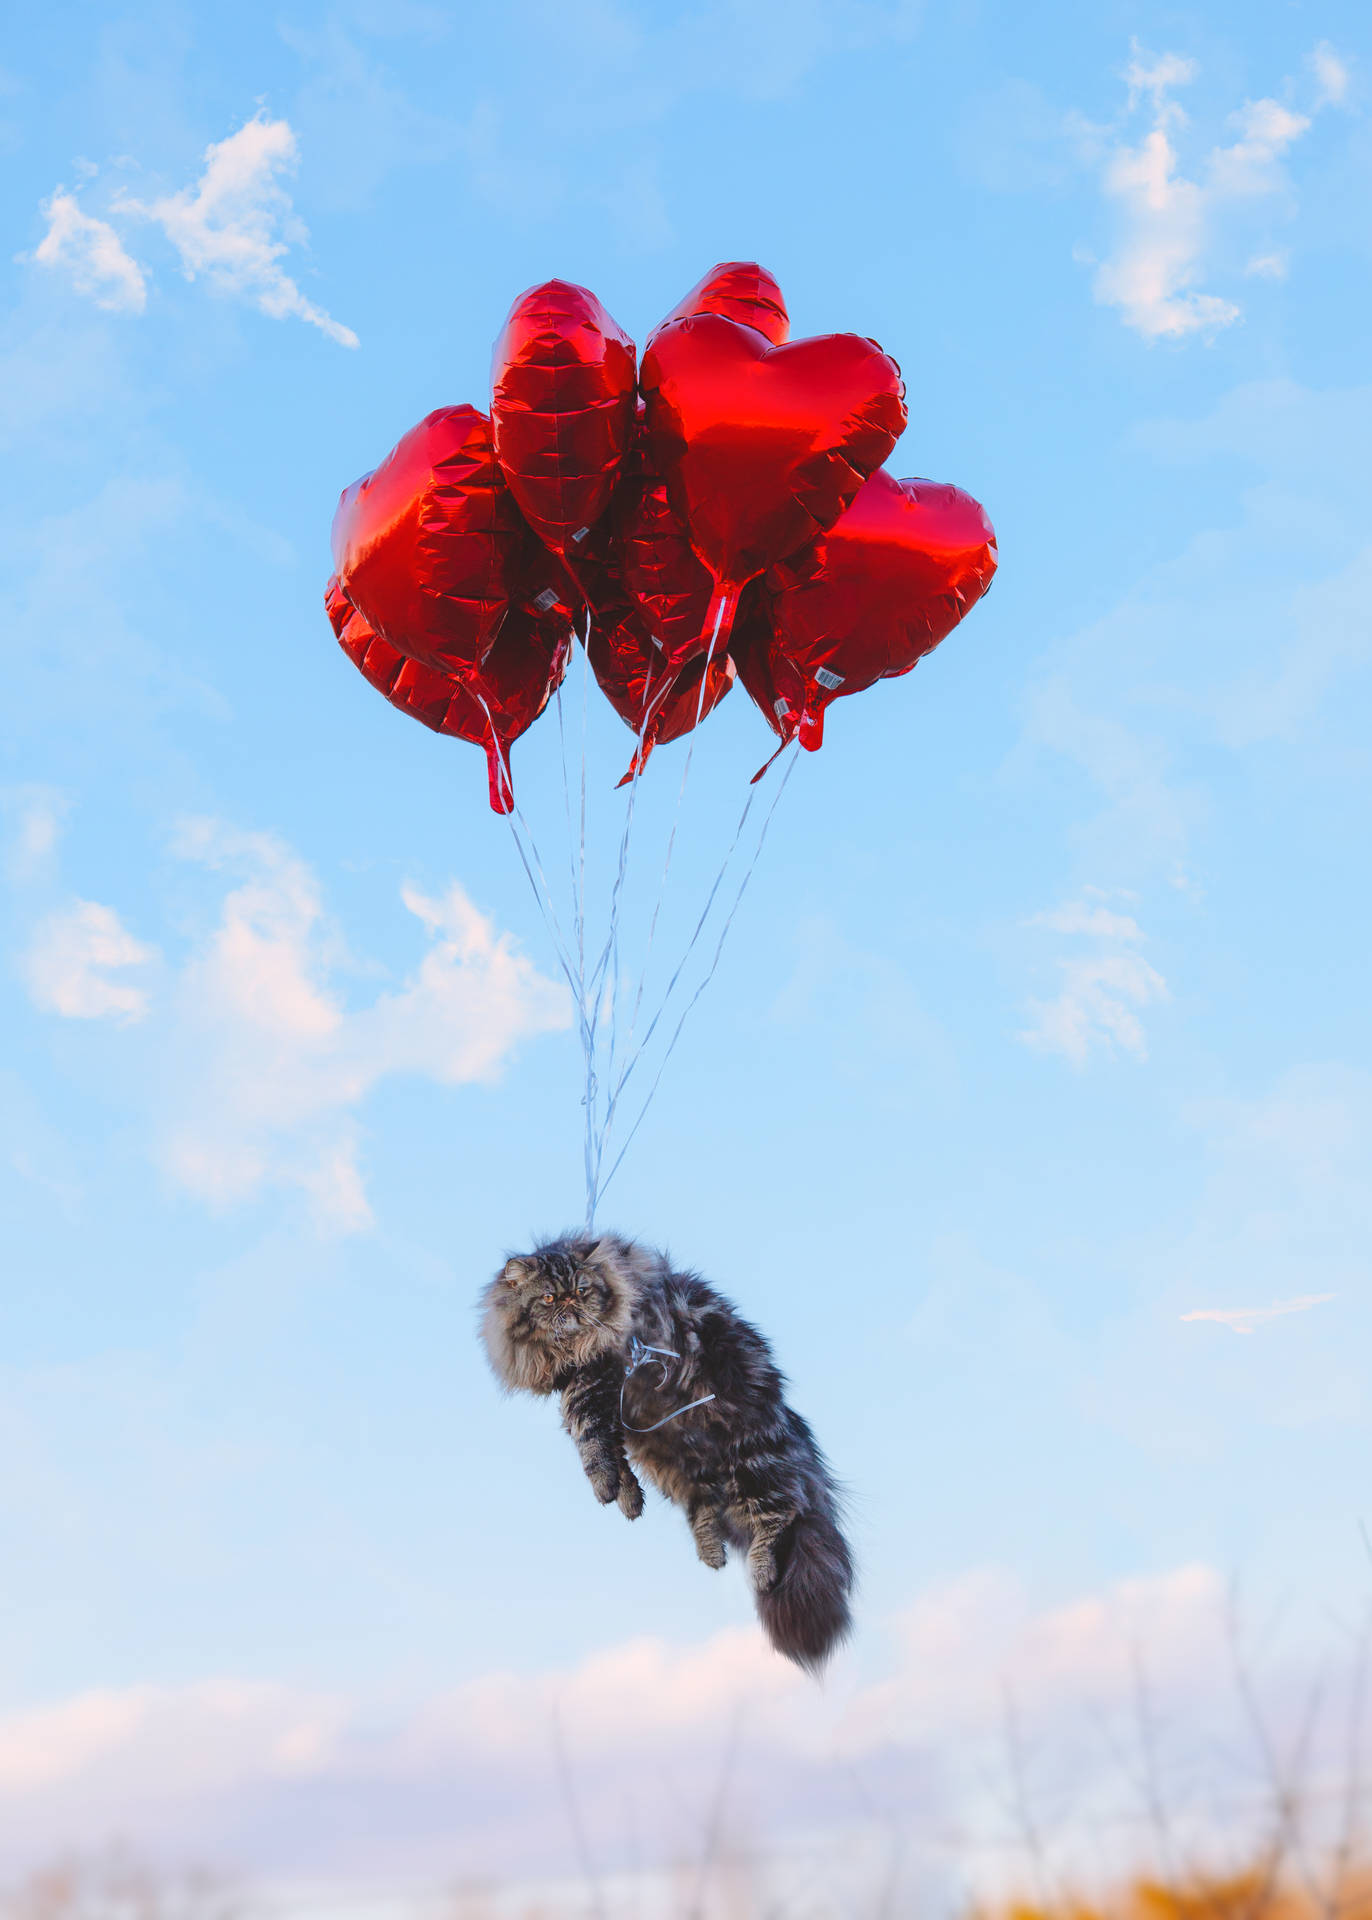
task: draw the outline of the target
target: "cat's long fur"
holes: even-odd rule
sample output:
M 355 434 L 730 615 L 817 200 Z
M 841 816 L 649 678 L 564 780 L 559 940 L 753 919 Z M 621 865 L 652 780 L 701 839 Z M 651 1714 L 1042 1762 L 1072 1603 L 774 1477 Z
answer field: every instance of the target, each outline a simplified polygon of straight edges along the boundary
M 493 1368 L 506 1389 L 561 1396 L 562 1416 L 597 1498 L 636 1519 L 644 1499 L 630 1461 L 687 1515 L 699 1557 L 711 1567 L 723 1567 L 728 1545 L 746 1552 L 760 1620 L 775 1648 L 815 1672 L 849 1631 L 853 1563 L 839 1523 L 836 1486 L 806 1422 L 784 1402 L 784 1382 L 764 1338 L 697 1275 L 675 1271 L 663 1254 L 616 1237 L 567 1235 L 509 1260 L 483 1295 L 483 1335 Z M 642 1353 L 638 1344 L 669 1350 L 673 1357 Z M 708 1394 L 710 1403 L 677 1413 Z

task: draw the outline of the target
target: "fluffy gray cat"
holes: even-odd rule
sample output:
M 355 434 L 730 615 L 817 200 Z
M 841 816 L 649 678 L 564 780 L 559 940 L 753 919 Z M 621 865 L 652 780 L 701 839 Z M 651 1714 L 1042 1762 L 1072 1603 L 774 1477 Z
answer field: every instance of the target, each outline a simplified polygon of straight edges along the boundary
M 686 1514 L 701 1561 L 722 1568 L 728 1546 L 746 1553 L 759 1616 L 774 1648 L 806 1669 L 816 1672 L 851 1628 L 852 1556 L 839 1524 L 837 1488 L 807 1424 L 783 1399 L 784 1380 L 763 1337 L 696 1275 L 675 1271 L 662 1254 L 611 1235 L 567 1235 L 507 1261 L 483 1295 L 483 1335 L 492 1366 L 505 1388 L 561 1397 L 562 1416 L 597 1498 L 633 1519 L 642 1512 L 643 1492 L 630 1461 Z

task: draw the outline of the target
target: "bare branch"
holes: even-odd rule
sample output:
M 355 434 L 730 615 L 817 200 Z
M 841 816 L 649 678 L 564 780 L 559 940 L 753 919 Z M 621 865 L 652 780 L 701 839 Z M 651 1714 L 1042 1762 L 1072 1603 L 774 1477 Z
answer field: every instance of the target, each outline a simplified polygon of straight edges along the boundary
M 1034 1817 L 1029 1800 L 1024 1750 L 1017 1709 L 1012 1689 L 1007 1681 L 1003 1688 L 1003 1719 L 1012 1793 L 1012 1803 L 1020 1837 L 1030 1864 L 1036 1898 L 1045 1912 L 1052 1906 L 1052 1896 L 1044 1838 Z
M 578 1855 L 590 1898 L 592 1914 L 599 1920 L 608 1920 L 602 1892 L 575 1788 L 574 1779 L 564 1740 L 559 1709 L 555 1704 L 552 1709 L 552 1736 L 562 1794 Z

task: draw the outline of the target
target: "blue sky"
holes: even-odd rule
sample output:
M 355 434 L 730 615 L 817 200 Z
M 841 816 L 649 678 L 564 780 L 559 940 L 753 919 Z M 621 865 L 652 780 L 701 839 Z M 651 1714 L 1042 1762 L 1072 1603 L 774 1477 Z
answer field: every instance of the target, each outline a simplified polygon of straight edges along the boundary
M 1188 1686 L 1229 1574 L 1288 1604 L 1297 1646 L 1366 1587 L 1370 1188 L 1366 837 L 1372 411 L 1366 22 L 1351 4 L 923 8 L 893 0 L 356 5 L 68 7 L 15 25 L 0 74 L 5 249 L 0 1174 L 7 1254 L 0 1303 L 0 1793 L 5 1861 L 112 1830 L 258 1872 L 419 1880 L 509 1862 L 512 1782 L 546 1777 L 552 1704 L 578 1701 L 578 1737 L 631 1777 L 639 1752 L 717 1753 L 740 1695 L 758 1714 L 749 1788 L 780 1827 L 830 1793 L 837 1752 L 957 1799 L 927 1755 L 977 1740 L 987 1676 L 1020 1671 L 1056 1727 L 1086 1684 L 1119 1689 L 1130 1620 L 1157 1628 L 1168 1673 Z M 850 1493 L 863 1574 L 861 1631 L 823 1696 L 770 1663 L 737 1574 L 708 1575 L 665 1510 L 632 1529 L 596 1509 L 547 1408 L 498 1400 L 473 1337 L 473 1295 L 504 1252 L 580 1213 L 578 1059 L 552 952 L 474 752 L 394 715 L 337 653 L 321 605 L 335 497 L 432 406 L 486 398 L 490 344 L 515 293 L 554 274 L 589 284 L 638 341 L 706 267 L 755 256 L 781 279 L 797 335 L 844 328 L 875 336 L 904 366 L 911 418 L 892 470 L 959 483 L 987 504 L 1002 556 L 991 597 L 915 676 L 834 706 L 823 752 L 795 769 L 725 956 L 602 1215 L 700 1267 L 767 1329 Z M 770 739 L 740 689 L 700 733 L 667 913 L 678 943 Z M 515 749 L 515 782 L 549 860 L 565 858 L 561 764 L 551 715 Z M 592 708 L 592 862 L 614 847 L 628 734 Z M 679 779 L 681 746 L 649 768 L 639 846 L 662 845 Z M 809 1755 L 789 1797 L 765 1787 L 780 1751 Z M 561 1833 L 520 1863 L 562 1870 Z

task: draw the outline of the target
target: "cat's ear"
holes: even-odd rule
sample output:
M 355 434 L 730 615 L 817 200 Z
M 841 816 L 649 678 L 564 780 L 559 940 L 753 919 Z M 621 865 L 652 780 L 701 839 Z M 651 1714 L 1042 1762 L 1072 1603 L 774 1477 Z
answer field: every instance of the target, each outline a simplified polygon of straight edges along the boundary
M 507 1286 L 516 1286 L 527 1280 L 530 1270 L 528 1263 L 518 1258 L 512 1258 L 507 1261 L 500 1278 Z
M 614 1269 L 613 1244 L 611 1240 L 603 1238 L 595 1243 L 579 1263 L 582 1270 L 596 1275 L 603 1280 L 609 1280 Z

